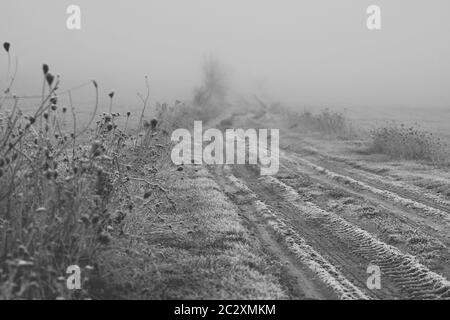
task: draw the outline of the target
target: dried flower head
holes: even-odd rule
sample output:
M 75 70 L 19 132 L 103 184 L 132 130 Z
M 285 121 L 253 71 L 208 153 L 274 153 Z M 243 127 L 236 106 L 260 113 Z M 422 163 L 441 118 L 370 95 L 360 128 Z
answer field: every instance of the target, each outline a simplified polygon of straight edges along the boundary
M 101 244 L 106 245 L 107 245 L 111 242 L 112 238 L 110 234 L 108 232 L 104 231 L 98 236 L 98 240 Z
M 46 80 L 49 85 L 50 86 L 51 86 L 53 82 L 55 77 L 50 73 L 47 73 L 46 76 Z
M 152 119 L 150 122 L 152 130 L 153 129 L 155 129 L 158 123 L 159 122 L 155 119 Z
M 151 195 L 151 191 L 146 191 L 143 196 L 144 199 L 148 199 Z

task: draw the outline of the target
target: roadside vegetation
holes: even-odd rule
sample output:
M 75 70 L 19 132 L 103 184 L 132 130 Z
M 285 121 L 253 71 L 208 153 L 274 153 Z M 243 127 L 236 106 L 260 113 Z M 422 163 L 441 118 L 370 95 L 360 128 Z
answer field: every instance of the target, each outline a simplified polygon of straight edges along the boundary
M 59 79 L 47 63 L 42 66 L 43 91 L 34 109 L 30 114 L 22 110 L 21 99 L 13 94 L 17 65 L 11 63 L 12 46 L 5 42 L 3 49 L 8 61 L 7 85 L 0 99 L 0 299 L 89 299 L 112 298 L 253 298 L 280 298 L 285 296 L 274 277 L 266 274 L 268 268 L 256 244 L 252 243 L 236 212 L 207 176 L 193 177 L 196 171 L 173 165 L 170 156 L 171 147 L 170 132 L 176 128 L 189 128 L 195 120 L 209 120 L 219 115 L 227 106 L 227 86 L 222 68 L 215 58 L 205 60 L 203 84 L 195 90 L 193 102 L 149 105 L 150 85 L 145 77 L 145 92 L 138 95 L 143 109 L 137 115 L 125 110 L 115 111 L 113 91 L 104 97 L 99 96 L 99 84 L 95 81 L 89 82 L 94 100 L 88 122 L 77 121 L 77 109 L 72 104 L 72 91 L 61 92 Z M 66 268 L 77 264 L 81 269 L 81 290 L 68 290 Z M 61 95 L 69 96 L 70 106 L 62 105 Z M 107 107 L 110 112 L 98 114 L 99 106 Z M 155 118 L 146 118 L 149 111 Z
M 450 154 L 448 152 L 449 145 L 441 138 L 431 133 L 421 129 L 418 125 L 408 126 L 404 124 L 398 125 L 393 124 L 374 129 L 371 133 L 371 143 L 368 149 L 369 152 L 385 154 L 397 159 L 416 160 L 423 160 L 438 164 L 448 164 Z
M 277 103 L 271 105 L 269 109 L 273 113 L 282 115 L 287 123 L 289 129 L 297 130 L 305 133 L 308 132 L 317 133 L 326 136 L 330 138 L 348 140 L 356 137 L 357 133 L 353 124 L 343 112 L 335 111 L 328 109 L 324 109 L 314 113 L 307 110 L 300 112 L 284 107 Z
M 90 291 L 99 279 L 95 261 L 99 252 L 111 243 L 113 233 L 123 214 L 116 210 L 113 199 L 120 197 L 128 205 L 133 199 L 127 188 L 133 178 L 129 173 L 130 165 L 125 159 L 125 155 L 132 153 L 138 157 L 157 129 L 158 121 L 144 122 L 141 114 L 139 129 L 132 133 L 127 128 L 130 112 L 123 114 L 113 111 L 114 92 L 108 93 L 109 113 L 97 114 L 100 99 L 96 80 L 90 83 L 95 102 L 91 110 L 92 115 L 87 123 L 78 124 L 75 107 L 61 105 L 59 98 L 59 79 L 46 63 L 42 68 L 43 89 L 41 98 L 33 112 L 27 114 L 21 110 L 20 97 L 13 96 L 13 86 L 17 69 L 17 61 L 13 72 L 10 57 L 11 44 L 5 43 L 3 47 L 8 56 L 8 83 L 0 102 L 0 299 L 47 299 L 90 298 Z M 82 271 L 82 290 L 68 291 L 66 285 L 66 268 L 71 265 L 79 265 Z M 117 123 L 122 120 L 126 124 L 121 128 Z M 71 91 L 68 93 L 71 102 Z M 144 102 L 145 109 L 148 98 Z
M 391 122 L 379 125 L 370 131 L 359 126 L 348 118 L 345 113 L 337 111 L 333 111 L 325 109 L 315 113 L 309 111 L 297 112 L 282 106 L 278 103 L 272 104 L 269 108 L 260 101 L 262 111 L 270 110 L 271 114 L 281 116 L 284 120 L 288 129 L 304 133 L 310 133 L 318 135 L 328 139 L 332 139 L 356 141 L 365 141 L 362 150 L 367 154 L 382 154 L 387 156 L 394 160 L 408 160 L 421 161 L 437 165 L 442 165 L 447 166 L 450 162 L 450 145 L 447 139 L 424 129 L 417 124 L 408 125 L 392 121 Z

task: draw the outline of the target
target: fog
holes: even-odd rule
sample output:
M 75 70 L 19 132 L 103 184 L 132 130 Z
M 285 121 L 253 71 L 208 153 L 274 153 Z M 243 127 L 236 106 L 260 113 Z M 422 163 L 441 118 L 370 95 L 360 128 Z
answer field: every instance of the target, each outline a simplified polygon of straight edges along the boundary
M 75 0 L 71 1 L 53 0 L 0 0 L 0 41 L 9 41 L 12 45 L 12 54 L 19 56 L 19 71 L 14 92 L 18 94 L 39 94 L 42 84 L 41 63 L 48 63 L 52 71 L 62 77 L 61 88 L 69 88 L 90 79 L 96 79 L 104 93 L 114 88 L 119 104 L 139 104 L 136 92 L 145 90 L 143 79 L 146 74 L 150 77 L 152 102 L 191 99 L 193 88 L 200 83 L 202 61 L 206 55 L 213 54 L 226 66 L 233 89 L 237 92 L 256 94 L 297 106 L 364 107 L 450 107 L 450 2 L 446 0 L 370 0 L 316 0 L 312 1 L 222 0 L 153 0 L 137 1 Z M 381 7 L 382 30 L 371 31 L 366 28 L 366 7 L 374 3 Z M 71 3 L 81 7 L 81 30 L 67 30 L 66 25 L 66 9 Z M 2 81 L 6 66 L 6 57 L 2 51 L 0 69 Z

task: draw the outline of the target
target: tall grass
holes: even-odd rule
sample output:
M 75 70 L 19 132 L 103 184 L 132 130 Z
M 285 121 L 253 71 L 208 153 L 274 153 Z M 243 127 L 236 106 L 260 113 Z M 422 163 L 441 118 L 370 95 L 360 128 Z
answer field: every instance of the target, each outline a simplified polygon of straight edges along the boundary
M 334 136 L 341 138 L 348 138 L 354 136 L 354 131 L 352 126 L 350 122 L 343 113 L 339 112 L 333 112 L 327 109 L 320 111 L 320 113 L 316 114 L 306 111 L 300 114 L 298 118 L 298 126 L 305 128 L 307 130 L 315 131 Z
M 43 85 L 42 95 L 32 113 L 27 114 L 21 110 L 21 99 L 11 94 L 17 69 L 17 62 L 13 72 L 10 63 L 10 43 L 3 46 L 8 55 L 7 86 L 0 100 L 0 299 L 48 299 L 91 298 L 101 294 L 102 278 L 98 264 L 99 253 L 110 246 L 113 240 L 121 231 L 120 225 L 128 213 L 139 210 L 135 205 L 148 198 L 148 194 L 159 194 L 170 203 L 170 199 L 165 196 L 166 190 L 156 182 L 147 180 L 159 170 L 154 165 L 159 158 L 162 166 L 170 166 L 170 131 L 176 128 L 192 126 L 193 121 L 215 116 L 225 100 L 225 88 L 214 62 L 205 66 L 205 82 L 196 92 L 195 103 L 190 105 L 177 101 L 174 105 L 160 104 L 155 105 L 156 118 L 144 120 L 150 93 L 149 78 L 145 77 L 146 95 L 139 94 L 142 104 L 142 111 L 138 116 L 138 126 L 136 130 L 128 128 L 131 113 L 122 114 L 114 111 L 114 90 L 106 96 L 109 113 L 97 114 L 100 99 L 97 81 L 90 82 L 95 100 L 89 120 L 81 126 L 76 120 L 76 111 L 72 104 L 72 91 L 61 92 L 59 88 L 59 77 L 55 77 L 46 63 L 42 68 Z M 82 290 L 69 291 L 66 286 L 67 266 L 76 265 L 81 266 Z M 69 109 L 60 103 L 60 97 L 67 93 L 70 103 Z M 143 195 L 136 195 L 136 184 L 146 186 Z M 68 125 L 67 118 L 72 119 L 72 126 Z
M 98 85 L 94 80 L 91 84 L 96 103 L 92 106 L 92 116 L 84 126 L 77 126 L 75 109 L 61 106 L 59 96 L 59 79 L 50 72 L 49 66 L 45 64 L 43 68 L 43 78 L 44 84 L 42 97 L 31 114 L 26 114 L 21 110 L 20 99 L 11 93 L 16 73 L 7 75 L 7 86 L 0 100 L 0 299 L 33 299 L 90 298 L 98 273 L 95 260 L 99 250 L 110 244 L 114 230 L 118 221 L 113 201 L 118 193 L 121 198 L 130 198 L 127 185 L 133 178 L 129 171 L 131 167 L 125 161 L 131 154 L 141 158 L 152 139 L 158 122 L 152 120 L 134 135 L 129 134 L 127 128 L 130 111 L 125 115 L 112 112 L 114 93 L 109 94 L 109 113 L 96 114 L 99 102 Z M 79 265 L 82 270 L 82 290 L 69 291 L 66 286 L 66 268 L 71 265 Z M 122 117 L 126 117 L 125 128 L 120 128 L 117 124 Z M 68 117 L 73 119 L 73 126 L 67 126 L 65 122 Z M 72 97 L 69 90 L 70 102 Z

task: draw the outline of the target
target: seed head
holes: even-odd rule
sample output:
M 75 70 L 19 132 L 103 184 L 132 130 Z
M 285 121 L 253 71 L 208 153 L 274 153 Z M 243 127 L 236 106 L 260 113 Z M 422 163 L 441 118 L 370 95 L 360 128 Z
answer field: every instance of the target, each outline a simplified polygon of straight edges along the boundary
M 150 197 L 151 195 L 151 191 L 146 191 L 144 194 L 143 198 L 146 199 Z
M 4 41 L 3 46 L 5 50 L 5 51 L 9 53 L 10 45 L 10 43 L 9 42 L 5 42 Z
M 51 170 L 47 170 L 45 173 L 46 178 L 49 180 L 51 180 L 53 176 L 53 172 L 52 174 Z
M 81 218 L 81 220 L 84 224 L 88 225 L 90 224 L 89 217 L 87 215 L 83 215 Z
M 50 73 L 47 73 L 46 76 L 46 80 L 49 85 L 50 86 L 51 86 L 53 82 L 55 77 Z
M 150 123 L 152 129 L 155 129 L 158 123 L 159 122 L 155 119 L 152 119 Z
M 98 223 L 100 219 L 101 218 L 97 215 L 94 215 L 92 218 L 92 222 L 94 225 Z
M 101 244 L 106 245 L 110 243 L 112 239 L 111 235 L 108 232 L 104 231 L 99 235 L 98 240 Z

